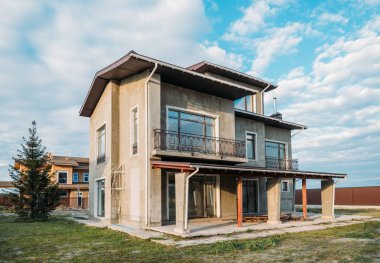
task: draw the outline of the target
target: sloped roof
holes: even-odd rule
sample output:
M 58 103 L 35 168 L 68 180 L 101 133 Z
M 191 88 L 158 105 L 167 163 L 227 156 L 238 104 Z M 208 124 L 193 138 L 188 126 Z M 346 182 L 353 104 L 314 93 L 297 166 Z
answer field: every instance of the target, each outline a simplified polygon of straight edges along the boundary
M 74 157 L 58 156 L 54 156 L 54 154 L 51 158 L 51 163 L 55 165 L 68 166 L 79 167 L 80 165 L 80 163 L 84 163 L 88 164 L 89 162 L 89 158 L 79 157 Z
M 267 88 L 266 91 L 267 92 L 277 88 L 277 85 L 272 84 L 264 80 L 236 70 L 219 65 L 206 61 L 201 62 L 188 67 L 187 69 L 197 72 L 201 73 L 205 73 L 209 72 L 240 82 L 244 83 L 249 85 L 256 86 L 263 89 Z
M 234 100 L 257 93 L 255 89 L 229 81 L 204 74 L 192 69 L 185 68 L 155 59 L 130 51 L 128 54 L 96 73 L 84 102 L 80 110 L 80 116 L 90 117 L 98 102 L 107 84 L 111 80 L 119 81 L 128 77 L 142 72 L 146 70 L 152 70 L 157 65 L 156 73 L 160 74 L 162 81 L 200 92 Z M 271 86 L 269 82 L 257 79 L 255 83 L 260 87 Z M 235 72 L 235 78 L 238 78 L 242 73 L 240 75 Z M 234 73 L 230 71 L 227 73 L 232 76 Z

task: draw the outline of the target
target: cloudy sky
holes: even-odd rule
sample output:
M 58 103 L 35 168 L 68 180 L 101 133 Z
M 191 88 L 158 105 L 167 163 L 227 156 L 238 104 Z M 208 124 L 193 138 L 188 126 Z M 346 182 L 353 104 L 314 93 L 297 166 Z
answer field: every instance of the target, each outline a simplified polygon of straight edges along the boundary
M 79 117 L 78 112 L 96 71 L 124 55 L 132 49 L 140 53 L 183 66 L 207 60 L 264 78 L 278 84 L 279 88 L 266 96 L 266 113 L 273 113 L 271 99 L 277 96 L 279 111 L 283 113 L 284 119 L 308 125 L 309 129 L 293 137 L 293 155 L 299 159 L 301 170 L 347 172 L 350 178 L 339 186 L 380 185 L 380 0 L 344 1 L 258 0 L 254 1 L 242 0 L 229 1 L 165 0 L 160 1 L 148 0 L 69 1 L 2 0 L 0 4 L 0 102 L 0 180 L 7 179 L 7 168 L 32 120 L 37 120 L 40 135 L 48 150 L 56 154 L 82 156 L 89 155 L 88 119 Z

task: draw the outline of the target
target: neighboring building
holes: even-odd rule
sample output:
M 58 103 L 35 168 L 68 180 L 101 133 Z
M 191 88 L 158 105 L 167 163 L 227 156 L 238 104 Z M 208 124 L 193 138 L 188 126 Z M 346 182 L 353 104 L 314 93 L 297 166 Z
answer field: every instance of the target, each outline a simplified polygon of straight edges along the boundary
M 334 178 L 343 178 L 347 175 L 298 171 L 298 161 L 292 159 L 291 131 L 308 127 L 282 120 L 281 113 L 272 117 L 264 115 L 264 93 L 277 88 L 271 83 L 212 63 L 204 62 L 184 68 L 131 52 L 108 67 L 97 72 L 80 112 L 81 116 L 90 117 L 90 216 L 103 222 L 146 227 L 168 224 L 176 224 L 175 231 L 182 233 L 189 232 L 188 219 L 207 218 L 237 219 L 240 227 L 244 215 L 268 214 L 268 223 L 280 223 L 280 212 L 294 212 L 294 183 L 296 178 L 322 180 L 323 217 L 327 219 L 333 219 L 333 200 Z
M 54 181 L 58 183 L 61 190 L 60 198 L 61 200 L 61 208 L 75 208 L 88 209 L 89 191 L 89 158 L 80 157 L 76 157 L 56 156 L 49 153 L 50 164 L 52 165 L 52 172 L 54 175 Z M 20 166 L 18 169 L 22 169 Z
M 62 207 L 79 208 L 88 209 L 89 183 L 89 158 L 77 157 L 72 157 L 58 156 L 50 155 L 51 162 L 52 166 L 52 171 L 55 175 L 57 181 L 61 190 L 61 203 Z

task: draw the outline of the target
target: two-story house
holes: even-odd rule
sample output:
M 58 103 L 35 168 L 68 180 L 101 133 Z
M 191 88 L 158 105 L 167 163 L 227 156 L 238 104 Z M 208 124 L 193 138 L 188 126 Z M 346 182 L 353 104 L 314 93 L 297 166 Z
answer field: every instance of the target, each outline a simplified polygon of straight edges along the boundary
M 307 129 L 306 126 L 282 120 L 281 115 L 264 116 L 264 94 L 278 87 L 267 81 L 211 63 L 204 62 L 185 68 L 147 57 L 131 51 L 127 55 L 96 73 L 79 115 L 90 118 L 90 217 L 111 224 L 120 224 L 147 228 L 158 225 L 175 224 L 175 231 L 179 233 L 190 232 L 188 220 L 209 219 L 235 219 L 240 227 L 245 216 L 266 215 L 269 223 L 276 224 L 281 223 L 281 213 L 294 212 L 294 181 L 301 178 L 306 188 L 306 179 L 317 179 L 322 181 L 323 218 L 333 220 L 334 178 L 343 178 L 347 175 L 299 171 L 297 161 L 292 159 L 291 130 Z
M 52 172 L 58 185 L 61 190 L 61 197 L 60 199 L 62 207 L 77 208 L 88 209 L 89 183 L 89 158 L 80 157 L 76 157 L 56 156 L 49 153 L 50 161 L 52 168 Z

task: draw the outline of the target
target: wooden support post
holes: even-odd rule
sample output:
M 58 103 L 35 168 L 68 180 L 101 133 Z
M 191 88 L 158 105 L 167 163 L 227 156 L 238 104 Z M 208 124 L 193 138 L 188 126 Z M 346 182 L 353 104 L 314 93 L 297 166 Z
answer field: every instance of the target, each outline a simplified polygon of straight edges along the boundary
M 238 178 L 237 189 L 237 225 L 238 227 L 242 227 L 243 219 L 243 198 L 243 182 L 242 177 L 240 174 Z
M 307 219 L 307 193 L 306 182 L 306 178 L 303 178 L 302 181 L 302 206 L 303 218 L 304 220 Z

